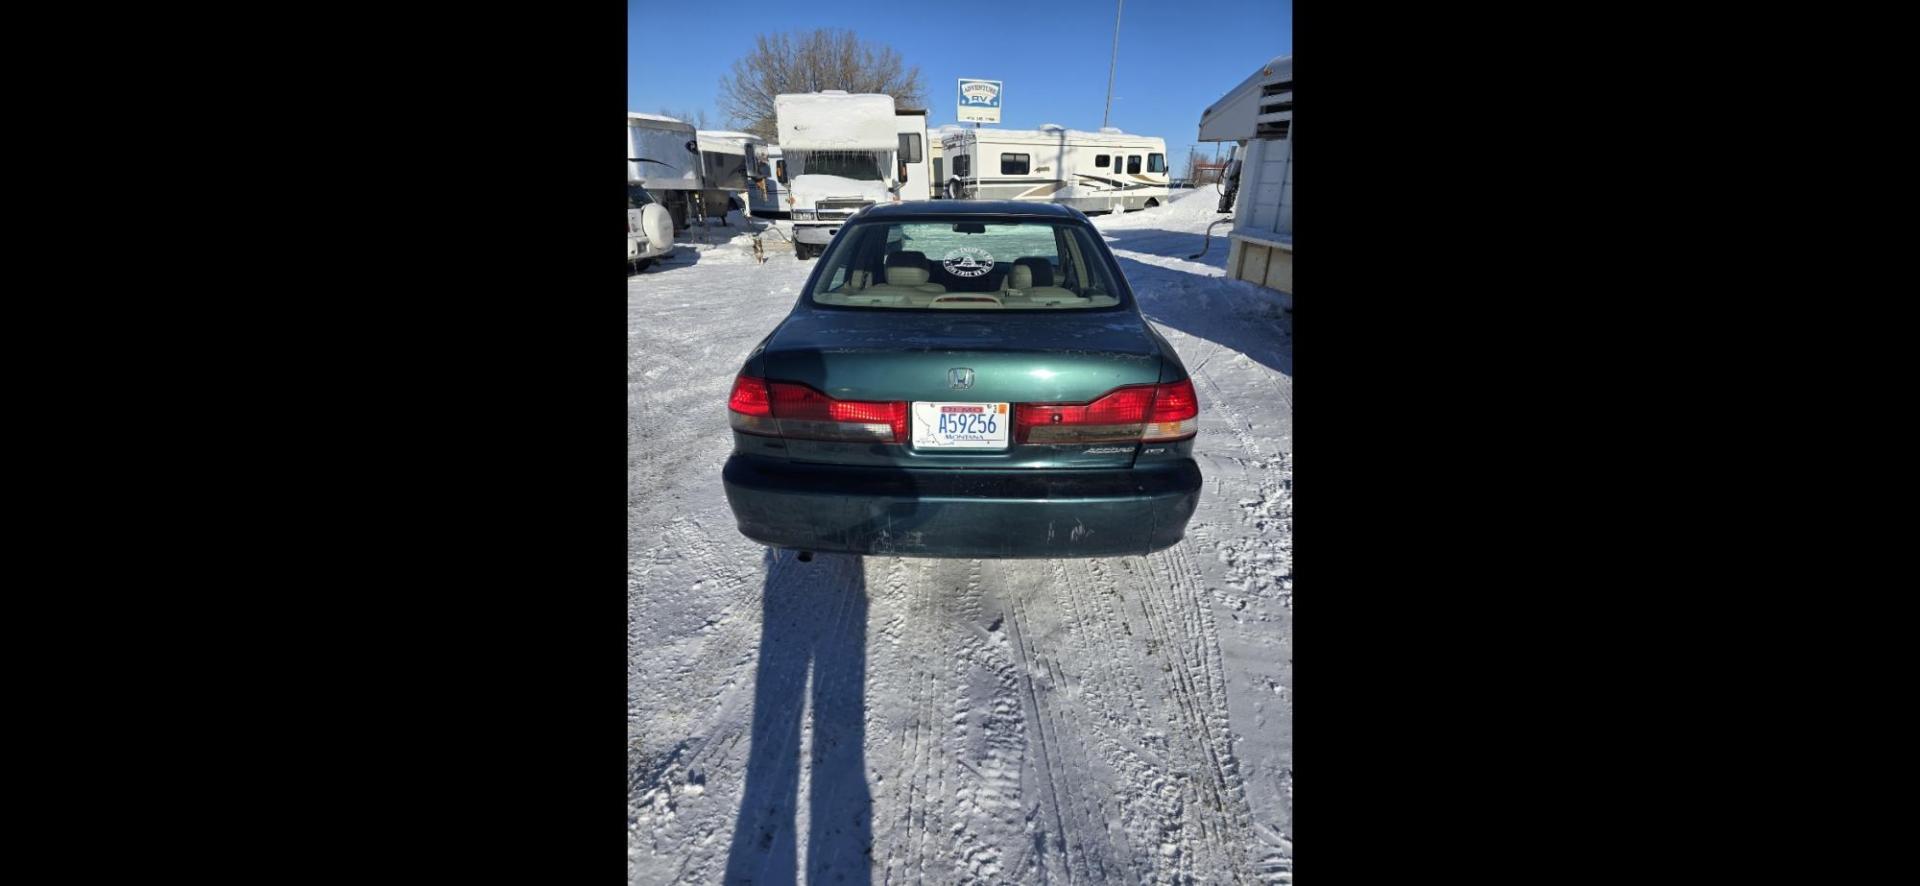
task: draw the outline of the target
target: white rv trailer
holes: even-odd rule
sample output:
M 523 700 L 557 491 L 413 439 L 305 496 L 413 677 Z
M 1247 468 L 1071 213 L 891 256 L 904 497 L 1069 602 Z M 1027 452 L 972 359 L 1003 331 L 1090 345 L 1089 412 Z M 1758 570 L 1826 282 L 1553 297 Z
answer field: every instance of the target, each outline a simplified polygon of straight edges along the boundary
M 1223 196 L 1221 211 L 1233 211 L 1226 276 L 1282 292 L 1280 302 L 1289 311 L 1292 307 L 1292 214 L 1291 125 L 1293 98 L 1291 55 L 1271 59 L 1202 113 L 1197 140 L 1204 142 L 1236 142 L 1235 159 L 1228 169 L 1237 171 L 1237 203 L 1230 187 Z
M 943 142 L 950 194 L 959 199 L 1016 200 L 1059 203 L 1084 212 L 1129 211 L 1160 205 L 1169 199 L 1169 177 L 1163 138 L 1127 134 L 1114 129 L 1091 133 L 1047 125 L 1039 130 L 965 129 L 947 134 Z
M 782 192 L 779 179 L 784 176 L 784 162 L 782 148 L 777 145 L 765 145 L 760 152 L 760 156 L 754 175 L 750 181 L 747 196 L 752 215 L 759 218 L 786 217 L 787 210 L 782 199 Z
M 694 126 L 670 117 L 629 112 L 629 182 L 640 184 L 672 212 L 676 226 L 684 229 L 703 187 L 701 156 Z
M 938 139 L 929 137 L 929 148 L 931 156 L 929 170 L 930 199 L 939 199 L 945 196 L 945 174 L 943 145 Z
M 761 152 L 765 150 L 765 140 L 750 133 L 732 131 L 698 130 L 697 135 L 703 170 L 705 207 L 707 214 L 724 218 L 731 202 L 743 209 L 749 208 L 746 194 L 753 186 L 753 180 L 758 174 Z
M 924 109 L 897 109 L 896 114 L 897 132 L 900 136 L 898 165 L 907 174 L 899 184 L 898 195 L 900 200 L 928 200 L 933 192 L 928 150 L 927 113 Z
M 965 131 L 965 128 L 956 124 L 946 124 L 929 132 L 932 153 L 933 157 L 930 182 L 933 199 L 952 199 L 952 187 L 950 171 L 944 148 L 944 142 L 947 137 Z
M 884 94 L 853 94 L 831 90 L 815 93 L 776 95 L 777 129 L 785 167 L 784 187 L 798 259 L 819 255 L 848 217 L 869 205 L 898 200 L 900 131 L 892 97 Z

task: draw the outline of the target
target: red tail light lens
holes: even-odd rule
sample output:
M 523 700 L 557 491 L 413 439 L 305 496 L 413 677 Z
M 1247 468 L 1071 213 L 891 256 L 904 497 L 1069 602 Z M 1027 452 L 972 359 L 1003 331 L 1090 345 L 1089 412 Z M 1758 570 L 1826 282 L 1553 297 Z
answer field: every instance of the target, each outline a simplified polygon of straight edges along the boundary
M 1190 379 L 1175 383 L 1156 386 L 1154 399 L 1141 438 L 1143 442 L 1173 441 L 1193 437 L 1197 432 L 1198 402 L 1192 383 Z
M 908 406 L 905 402 L 854 401 L 838 400 L 802 384 L 765 380 L 744 376 L 737 377 L 729 403 L 731 425 L 738 431 L 798 439 L 886 442 L 898 442 L 906 438 Z
M 753 416 L 771 417 L 769 391 L 766 382 L 762 379 L 742 375 L 736 378 L 729 400 L 729 409 L 735 412 Z
M 1146 442 L 1185 439 L 1197 432 L 1197 401 L 1190 381 L 1164 385 L 1139 385 L 1119 388 L 1087 404 L 1019 404 L 1015 409 L 1015 441 L 1020 443 L 1041 444 L 1080 444 L 1110 442 Z
M 736 378 L 728 403 L 730 423 L 734 429 L 742 432 L 770 436 L 779 436 L 778 424 L 772 415 L 770 394 L 766 383 L 763 379 L 741 375 Z

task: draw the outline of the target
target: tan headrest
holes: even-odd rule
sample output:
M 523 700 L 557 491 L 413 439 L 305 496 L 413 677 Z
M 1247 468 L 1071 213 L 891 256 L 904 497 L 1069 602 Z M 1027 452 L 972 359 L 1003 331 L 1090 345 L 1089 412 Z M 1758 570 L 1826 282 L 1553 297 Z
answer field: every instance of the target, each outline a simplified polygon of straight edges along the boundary
M 930 275 L 927 268 L 908 265 L 889 266 L 885 270 L 886 280 L 889 285 L 904 286 L 916 286 L 927 283 Z
M 1008 285 L 1010 289 L 1027 289 L 1032 287 L 1033 278 L 1032 269 L 1026 265 L 1016 264 L 1012 268 L 1009 274 Z

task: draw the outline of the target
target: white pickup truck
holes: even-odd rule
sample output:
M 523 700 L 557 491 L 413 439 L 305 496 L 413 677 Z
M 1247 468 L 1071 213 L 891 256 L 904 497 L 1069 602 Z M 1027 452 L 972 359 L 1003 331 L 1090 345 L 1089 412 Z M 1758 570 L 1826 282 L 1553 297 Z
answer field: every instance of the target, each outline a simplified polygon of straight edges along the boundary
M 652 197 L 644 187 L 636 183 L 629 183 L 629 264 L 637 272 L 646 270 L 653 262 L 654 258 L 671 254 L 674 249 L 672 215 Z

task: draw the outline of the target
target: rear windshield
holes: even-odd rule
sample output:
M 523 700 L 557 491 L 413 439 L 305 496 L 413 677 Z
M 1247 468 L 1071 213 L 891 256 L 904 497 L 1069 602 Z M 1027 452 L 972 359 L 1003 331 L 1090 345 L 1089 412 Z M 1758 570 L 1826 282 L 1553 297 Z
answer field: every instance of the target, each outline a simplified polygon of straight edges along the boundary
M 812 296 L 814 304 L 911 310 L 1079 310 L 1118 307 L 1121 298 L 1088 228 L 1076 224 L 1036 220 L 1013 222 L 948 221 L 874 222 L 857 223 L 844 230 L 820 271 Z

